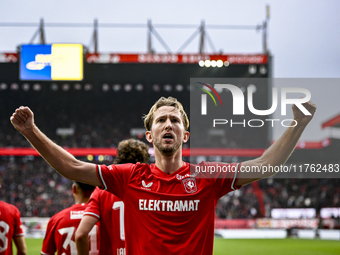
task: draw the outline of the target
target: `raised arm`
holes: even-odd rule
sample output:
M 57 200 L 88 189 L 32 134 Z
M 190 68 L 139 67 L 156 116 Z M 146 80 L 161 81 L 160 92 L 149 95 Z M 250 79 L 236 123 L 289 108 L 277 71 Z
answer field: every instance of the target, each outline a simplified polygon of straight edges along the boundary
M 276 172 L 267 170 L 264 174 L 263 172 L 258 173 L 242 171 L 249 167 L 257 167 L 257 169 L 263 169 L 263 165 L 269 169 L 268 165 L 269 166 L 280 166 L 284 164 L 288 159 L 294 150 L 301 135 L 306 127 L 313 117 L 316 110 L 316 106 L 311 102 L 307 102 L 302 105 L 312 114 L 310 115 L 304 115 L 294 104 L 292 107 L 295 122 L 292 122 L 292 126 L 297 123 L 297 125 L 293 127 L 288 127 L 281 137 L 265 151 L 263 155 L 257 159 L 246 161 L 242 163 L 237 183 L 237 185 L 242 185 L 264 178 L 272 176 L 276 174 Z
M 20 106 L 22 107 L 17 108 L 11 117 L 10 120 L 13 125 L 31 144 L 52 167 L 62 175 L 69 179 L 74 180 L 93 185 L 100 186 L 101 184 L 97 176 L 96 169 L 96 165 L 78 160 L 72 155 L 61 147 L 56 144 L 38 129 L 34 122 L 34 113 L 27 107 Z

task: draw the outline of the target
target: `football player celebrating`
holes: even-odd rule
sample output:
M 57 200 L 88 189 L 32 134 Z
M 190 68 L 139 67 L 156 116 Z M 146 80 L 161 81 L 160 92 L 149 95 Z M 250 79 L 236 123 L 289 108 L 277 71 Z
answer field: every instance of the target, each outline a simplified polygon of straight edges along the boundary
M 276 174 L 272 171 L 251 173 L 242 170 L 248 167 L 277 166 L 283 165 L 292 153 L 303 131 L 314 115 L 317 106 L 310 102 L 302 104 L 311 115 L 304 115 L 299 108 L 293 105 L 294 122 L 296 126 L 288 127 L 281 137 L 265 151 L 261 157 L 240 163 L 225 164 L 213 162 L 202 162 L 196 166 L 182 161 L 182 144 L 189 140 L 189 121 L 183 107 L 176 99 L 171 97 L 167 98 L 161 97 L 152 107 L 144 119 L 147 140 L 153 144 L 155 156 L 155 164 L 146 164 L 96 165 L 78 160 L 43 134 L 34 123 L 34 114 L 28 107 L 19 107 L 11 117 L 11 121 L 14 126 L 35 148 L 50 165 L 65 177 L 98 186 L 114 194 L 122 200 L 126 209 L 124 214 L 126 246 L 126 254 L 213 254 L 215 203 L 222 196 L 235 189 L 239 188 L 243 185 Z M 221 171 L 212 178 L 201 172 L 198 174 L 190 169 L 203 169 L 211 167 L 230 170 Z

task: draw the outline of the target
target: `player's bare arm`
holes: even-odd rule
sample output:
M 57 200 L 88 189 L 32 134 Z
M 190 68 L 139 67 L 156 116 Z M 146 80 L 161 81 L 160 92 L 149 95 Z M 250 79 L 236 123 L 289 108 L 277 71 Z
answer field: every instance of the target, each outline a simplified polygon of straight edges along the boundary
M 13 240 L 17 249 L 17 255 L 26 255 L 27 253 L 27 249 L 25 241 L 24 236 L 16 236 L 18 237 L 14 237 Z
M 309 101 L 303 104 L 303 105 L 308 111 L 311 115 L 304 115 L 296 105 L 293 105 L 292 107 L 294 119 L 298 124 L 294 127 L 288 127 L 281 137 L 265 151 L 263 155 L 257 159 L 246 161 L 242 163 L 242 167 L 251 166 L 280 166 L 284 164 L 288 159 L 294 150 L 301 135 L 306 127 L 313 117 L 316 110 L 316 105 Z M 257 180 L 263 178 L 269 177 L 274 175 L 277 173 L 268 171 L 266 174 L 258 173 L 258 177 L 255 173 L 244 172 L 240 171 L 237 185 L 243 185 Z M 294 121 L 291 126 L 295 125 Z
M 98 219 L 92 216 L 86 215 L 84 215 L 79 225 L 75 234 L 75 238 L 78 254 L 79 255 L 88 255 L 89 253 L 89 243 L 88 236 L 93 227 L 98 221 Z
M 17 108 L 11 117 L 10 120 L 13 125 L 31 144 L 52 167 L 62 175 L 69 179 L 86 183 L 97 186 L 101 185 L 96 173 L 96 165 L 89 163 L 80 161 L 61 147 L 56 144 L 38 129 L 34 122 L 34 115 L 30 108 L 21 106 L 22 107 Z

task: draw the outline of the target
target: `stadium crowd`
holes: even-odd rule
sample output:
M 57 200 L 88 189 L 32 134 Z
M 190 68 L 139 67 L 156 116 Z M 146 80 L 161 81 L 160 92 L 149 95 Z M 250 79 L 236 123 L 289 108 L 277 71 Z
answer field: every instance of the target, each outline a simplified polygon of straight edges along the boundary
M 216 207 L 216 215 L 218 218 L 235 219 L 244 219 L 264 217 L 270 217 L 271 208 L 315 208 L 318 210 L 323 207 L 340 207 L 340 179 L 288 179 L 270 178 L 258 181 L 258 186 L 261 192 L 263 201 L 264 215 L 261 206 L 261 202 L 256 192 L 257 187 L 251 184 L 247 185 L 242 188 L 226 195 L 219 200 Z M 72 181 L 68 180 L 57 173 L 40 157 L 26 156 L 22 157 L 6 156 L 0 157 L 0 174 L 3 180 L 3 187 L 0 191 L 0 200 L 10 203 L 18 207 L 23 217 L 50 217 L 64 208 L 71 206 L 73 203 L 73 198 L 71 192 Z M 98 162 L 105 164 L 110 162 Z
M 220 218 L 248 218 L 269 217 L 272 208 L 314 208 L 318 210 L 323 207 L 340 207 L 340 179 L 287 179 L 271 178 L 258 181 L 258 188 L 253 185 L 246 185 L 242 189 L 229 193 L 220 199 L 216 207 L 216 216 Z M 82 111 L 72 105 L 67 108 L 67 113 L 63 110 L 59 111 L 54 109 L 50 104 L 43 107 L 34 107 L 36 122 L 41 130 L 56 143 L 67 148 L 93 148 L 98 147 L 115 148 L 121 140 L 131 138 L 130 129 L 135 128 L 144 128 L 142 123 L 141 114 L 133 111 L 133 105 L 126 107 L 132 107 L 123 111 L 113 111 L 102 107 L 97 109 L 97 104 L 82 105 Z M 42 217 L 50 217 L 62 209 L 72 205 L 73 201 L 70 189 L 73 183 L 57 173 L 40 157 L 26 156 L 22 157 L 6 156 L 0 156 L 0 174 L 3 179 L 3 188 L 0 192 L 0 199 L 18 207 L 23 217 L 37 216 Z M 8 104 L 0 104 L 0 110 L 6 117 L 0 119 L 0 147 L 30 147 L 30 145 L 22 135 L 13 128 L 6 113 L 12 111 L 15 107 L 13 102 L 8 100 Z M 247 132 L 241 134 L 227 133 L 229 139 L 213 136 L 200 139 L 201 145 L 204 139 L 210 140 L 208 144 L 222 148 L 255 148 L 262 147 L 257 144 L 240 144 L 240 141 L 252 141 L 252 139 L 243 139 Z M 57 134 L 57 128 L 70 128 L 75 131 L 70 135 L 63 135 Z M 202 159 L 210 161 L 236 162 L 244 159 L 223 158 L 219 159 Z M 135 137 L 147 142 L 144 136 Z M 262 199 L 259 199 L 258 190 L 262 195 Z M 106 165 L 112 162 L 98 162 Z M 131 114 L 126 116 L 126 110 Z M 192 147 L 196 145 L 191 142 Z M 186 143 L 185 148 L 190 145 Z M 95 114 L 96 110 L 100 114 Z
M 271 178 L 258 181 L 260 191 L 262 195 L 264 211 L 262 211 L 259 197 L 256 194 L 256 187 L 253 185 L 246 185 L 241 189 L 228 194 L 220 199 L 216 207 L 216 216 L 220 218 L 234 219 L 238 218 L 247 219 L 252 218 L 271 217 L 271 209 L 276 208 L 315 208 L 318 213 L 322 207 L 340 207 L 340 179 L 289 179 Z
M 96 116 L 89 118 L 81 114 L 73 114 L 79 117 L 70 117 L 71 115 L 60 113 L 52 118 L 48 118 L 45 113 L 37 111 L 37 116 L 44 116 L 44 118 L 37 117 L 40 124 L 40 128 L 45 131 L 47 135 L 51 137 L 55 142 L 64 147 L 74 148 L 81 147 L 87 148 L 96 147 L 116 147 L 121 140 L 129 138 L 131 127 L 141 126 L 141 121 L 137 124 L 130 122 L 118 122 L 109 116 L 110 113 L 105 114 L 100 116 Z M 6 119 L 1 119 L 0 138 L 0 147 L 30 147 L 30 145 L 22 135 L 11 128 L 9 121 Z M 70 135 L 61 133 L 57 134 L 58 128 L 66 128 L 74 130 L 74 133 Z M 95 128 L 92 122 L 96 123 Z
M 76 108 L 69 108 L 66 113 L 64 109 L 59 111 L 50 109 L 48 105 L 44 108 L 34 108 L 36 122 L 44 133 L 60 146 L 71 148 L 86 148 L 101 147 L 105 148 L 116 147 L 121 140 L 131 138 L 131 129 L 144 129 L 141 113 L 131 110 L 128 115 L 126 111 L 111 111 L 107 109 L 98 109 L 98 114 L 88 106 L 84 105 L 81 112 Z M 255 138 L 252 130 L 246 126 L 241 134 L 237 129 L 219 129 L 223 134 L 213 133 L 207 135 L 195 128 L 195 139 L 191 139 L 184 146 L 200 147 L 227 148 L 266 148 L 270 145 L 262 137 L 266 137 L 265 130 L 257 130 Z M 0 119 L 0 147 L 30 147 L 30 145 L 22 135 L 12 128 L 11 123 L 7 120 L 11 113 Z M 3 110 L 3 113 L 12 111 L 14 107 L 12 108 L 8 107 L 4 108 L 0 104 L 0 111 Z M 57 131 L 61 129 L 67 129 L 72 130 L 72 133 L 64 133 Z M 140 137 L 135 137 L 147 142 L 142 134 Z M 53 113 L 53 117 L 49 116 Z

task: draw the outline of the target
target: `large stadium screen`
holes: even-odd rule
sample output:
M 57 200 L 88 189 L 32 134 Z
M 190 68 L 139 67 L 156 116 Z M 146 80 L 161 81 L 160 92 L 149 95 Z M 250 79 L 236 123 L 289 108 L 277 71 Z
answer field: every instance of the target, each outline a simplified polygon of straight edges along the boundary
M 50 45 L 22 45 L 20 53 L 20 79 L 23 80 L 83 80 L 83 46 L 80 44 L 52 44 Z

